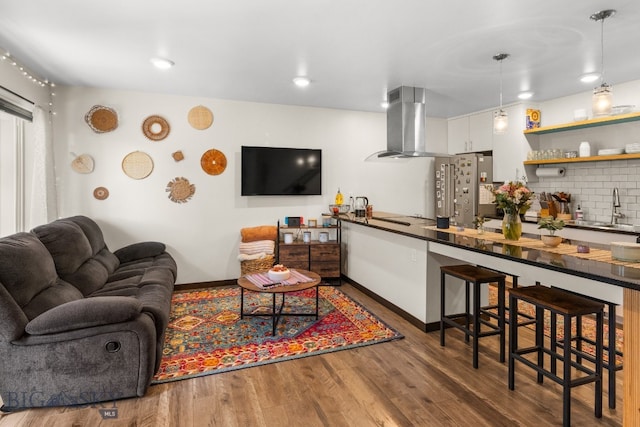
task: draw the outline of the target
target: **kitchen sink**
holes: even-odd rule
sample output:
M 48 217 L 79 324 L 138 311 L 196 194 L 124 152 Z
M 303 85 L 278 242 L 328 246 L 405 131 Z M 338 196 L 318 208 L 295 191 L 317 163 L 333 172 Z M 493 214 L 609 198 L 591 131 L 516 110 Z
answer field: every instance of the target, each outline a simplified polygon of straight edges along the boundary
M 612 229 L 616 230 L 633 231 L 640 231 L 640 226 L 636 226 L 632 224 L 614 224 L 610 223 L 593 221 L 582 220 L 578 220 L 573 223 L 577 226 L 582 226 L 595 228 Z

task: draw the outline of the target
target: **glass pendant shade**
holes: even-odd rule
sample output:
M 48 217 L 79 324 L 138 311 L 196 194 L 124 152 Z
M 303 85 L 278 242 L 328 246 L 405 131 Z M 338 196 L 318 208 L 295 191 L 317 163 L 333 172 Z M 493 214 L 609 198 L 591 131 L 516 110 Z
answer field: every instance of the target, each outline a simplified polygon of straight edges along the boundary
M 615 14 L 617 10 L 611 9 L 607 9 L 595 13 L 590 16 L 590 19 L 601 23 L 600 45 L 601 49 L 601 70 L 600 75 L 601 81 L 601 85 L 594 89 L 592 100 L 592 112 L 595 117 L 611 115 L 613 103 L 611 87 L 605 83 L 604 77 L 605 73 L 604 60 L 604 21 Z
M 602 85 L 594 89 L 592 100 L 592 111 L 594 116 L 602 116 L 611 115 L 612 111 L 613 102 L 612 91 L 611 87 L 603 83 Z
M 502 61 L 510 56 L 508 53 L 501 53 L 494 56 L 493 55 L 493 59 L 499 62 L 500 66 L 500 105 L 499 110 L 494 113 L 493 126 L 493 134 L 501 134 L 505 133 L 508 127 L 508 117 L 507 113 L 503 109 L 503 97 L 502 88 L 503 84 L 502 77 Z
M 505 133 L 508 127 L 508 115 L 504 110 L 500 109 L 494 113 L 493 129 L 494 134 L 501 134 Z

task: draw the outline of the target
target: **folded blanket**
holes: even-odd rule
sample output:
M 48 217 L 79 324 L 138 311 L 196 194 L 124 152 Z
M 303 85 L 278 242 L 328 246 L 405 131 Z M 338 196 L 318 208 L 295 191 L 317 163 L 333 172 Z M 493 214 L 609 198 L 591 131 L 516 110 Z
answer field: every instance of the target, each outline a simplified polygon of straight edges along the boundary
M 270 240 L 275 241 L 277 237 L 277 226 L 268 226 L 264 225 L 266 226 L 249 227 L 241 229 L 242 242 L 250 242 L 262 240 Z
M 241 261 L 246 261 L 250 260 L 261 259 L 267 257 L 267 256 L 268 255 L 263 252 L 262 253 L 252 254 L 239 254 L 238 256 L 238 260 Z
M 259 253 L 274 254 L 275 242 L 272 240 L 262 240 L 258 241 L 244 243 L 240 243 L 239 248 L 239 253 L 249 255 Z

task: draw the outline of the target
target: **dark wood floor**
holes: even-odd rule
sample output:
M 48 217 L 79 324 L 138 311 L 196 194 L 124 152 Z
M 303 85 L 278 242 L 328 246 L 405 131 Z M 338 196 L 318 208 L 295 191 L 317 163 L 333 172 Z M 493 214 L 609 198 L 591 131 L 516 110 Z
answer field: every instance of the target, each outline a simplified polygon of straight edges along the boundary
M 0 426 L 202 426 L 248 427 L 252 426 L 521 426 L 562 425 L 561 388 L 548 380 L 542 385 L 535 383 L 535 373 L 521 365 L 517 371 L 516 391 L 509 391 L 507 385 L 507 364 L 498 362 L 498 337 L 488 337 L 481 340 L 480 369 L 472 369 L 470 345 L 465 344 L 460 331 L 447 331 L 447 347 L 439 347 L 439 332 L 424 333 L 348 284 L 340 288 L 406 336 L 402 340 L 188 380 L 152 386 L 145 397 L 117 402 L 118 418 L 102 420 L 97 407 L 36 409 L 2 416 Z M 620 426 L 622 413 L 622 379 L 618 383 L 618 410 L 607 409 L 607 390 L 605 385 L 603 418 L 597 420 L 593 415 L 593 384 L 575 388 L 572 393 L 572 426 Z M 528 330 L 525 339 L 534 339 Z

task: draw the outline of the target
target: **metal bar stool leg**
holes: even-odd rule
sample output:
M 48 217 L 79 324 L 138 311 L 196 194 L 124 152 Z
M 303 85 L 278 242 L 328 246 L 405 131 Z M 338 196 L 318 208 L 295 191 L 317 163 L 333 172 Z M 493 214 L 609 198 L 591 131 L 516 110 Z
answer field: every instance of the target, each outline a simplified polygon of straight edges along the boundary
M 440 322 L 440 345 L 445 347 L 445 329 L 444 316 L 446 315 L 445 310 L 445 273 L 441 271 L 440 277 L 441 275 L 440 291 L 441 289 L 440 308 L 441 317 Z
M 470 309 L 470 305 L 469 292 L 470 282 L 466 281 L 465 282 L 465 326 L 468 331 L 470 328 L 470 318 L 471 314 Z M 469 342 L 470 337 L 469 334 L 465 334 L 465 342 Z
M 535 340 L 537 351 L 537 364 L 540 369 L 544 368 L 544 353 L 543 349 L 544 345 L 544 309 L 537 306 L 536 309 L 536 327 Z M 537 383 L 543 383 L 543 375 L 538 369 L 537 378 Z
M 506 284 L 504 279 L 498 280 L 498 326 L 501 330 L 500 337 L 500 362 L 505 362 L 506 333 L 506 325 L 505 302 Z
M 477 282 L 473 282 L 473 367 L 477 369 L 478 367 L 479 338 L 480 330 L 480 284 Z M 468 340 L 468 334 L 467 337 Z
M 518 349 L 518 334 L 517 327 L 509 327 L 509 348 L 508 371 L 508 385 L 510 390 L 515 390 L 515 360 L 513 356 L 515 351 Z M 510 294 L 509 301 L 509 313 L 510 319 L 517 318 L 518 312 L 518 307 L 516 298 Z
M 563 315 L 565 336 L 563 342 L 564 361 L 563 366 L 563 426 L 570 426 L 571 398 L 570 394 L 571 388 L 571 349 L 570 328 L 568 331 L 566 326 L 571 324 L 571 316 L 567 315 Z

